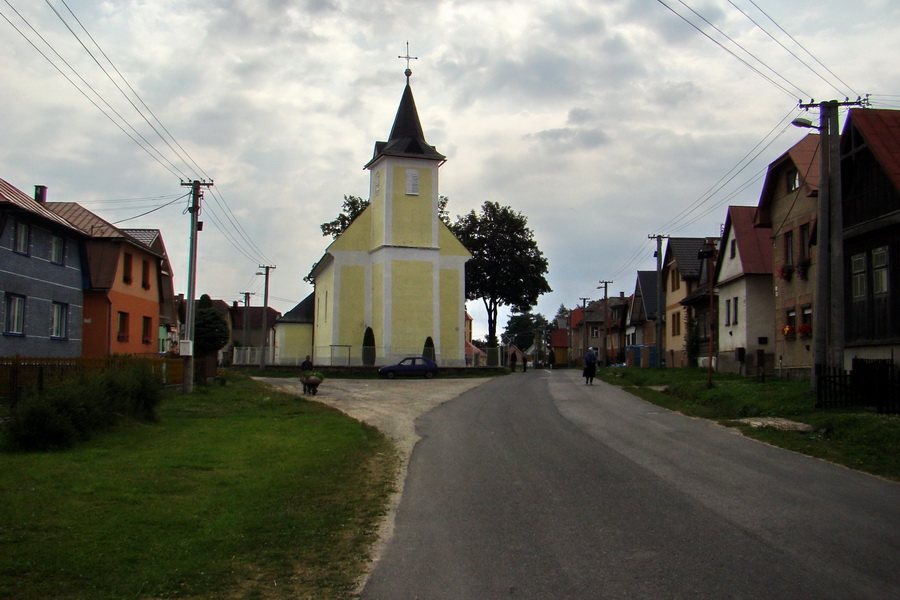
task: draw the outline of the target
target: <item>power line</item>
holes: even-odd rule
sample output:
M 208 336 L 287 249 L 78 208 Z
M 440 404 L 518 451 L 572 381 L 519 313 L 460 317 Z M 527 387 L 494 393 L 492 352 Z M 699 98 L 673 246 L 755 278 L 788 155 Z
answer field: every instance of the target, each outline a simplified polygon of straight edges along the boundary
M 756 68 L 734 52 L 712 37 L 684 16 L 675 10 L 663 0 L 655 0 L 660 4 L 687 23 L 705 37 L 730 54 L 749 68 L 793 99 L 795 99 L 797 95 L 793 93 Z M 801 96 L 808 96 L 808 94 L 801 94 Z
M 753 0 L 749 0 L 750 3 L 773 23 L 777 27 L 814 60 L 843 85 L 853 93 L 853 95 L 860 96 L 850 85 L 845 82 L 830 70 L 799 42 L 779 25 L 774 19 L 759 7 Z
M 771 39 L 792 56 L 799 62 L 802 64 L 825 83 L 831 87 L 840 94 L 844 94 L 845 93 L 832 83 L 830 82 L 791 50 L 764 28 L 744 10 L 736 5 L 732 0 L 727 0 L 731 6 L 740 12 L 758 28 L 762 31 Z M 833 76 L 835 75 L 829 71 Z M 841 79 L 837 78 L 839 82 Z M 850 89 L 848 85 L 847 89 Z M 770 16 L 770 20 L 772 20 Z

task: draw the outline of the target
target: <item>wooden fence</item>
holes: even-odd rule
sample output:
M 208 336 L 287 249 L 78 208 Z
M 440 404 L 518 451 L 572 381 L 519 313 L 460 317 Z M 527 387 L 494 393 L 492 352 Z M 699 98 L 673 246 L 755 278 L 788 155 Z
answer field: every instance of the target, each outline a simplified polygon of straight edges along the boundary
M 874 407 L 880 414 L 900 414 L 900 374 L 891 360 L 861 359 L 853 359 L 851 372 L 836 368 L 824 370 L 817 374 L 817 408 L 840 408 L 857 406 L 866 407 Z
M 148 363 L 164 385 L 180 385 L 183 379 L 183 359 L 139 358 L 123 356 L 95 358 L 17 357 L 0 357 L 0 397 L 8 403 L 10 409 L 14 409 L 18 401 L 26 392 L 43 390 L 47 386 L 64 384 L 66 380 L 77 377 L 86 372 L 101 372 L 123 368 L 128 364 L 135 362 L 144 362 Z

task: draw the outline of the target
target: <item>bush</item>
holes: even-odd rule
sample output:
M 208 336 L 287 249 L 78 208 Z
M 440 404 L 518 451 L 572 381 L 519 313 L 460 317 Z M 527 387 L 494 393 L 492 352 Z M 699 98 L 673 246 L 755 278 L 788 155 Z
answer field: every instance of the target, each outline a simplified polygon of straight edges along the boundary
M 162 386 L 147 363 L 129 362 L 123 368 L 102 373 L 87 374 L 33 394 L 19 403 L 12 417 L 6 424 L 6 440 L 13 449 L 28 450 L 43 450 L 71 447 L 76 441 L 89 437 L 91 433 L 109 428 L 125 417 L 149 422 L 157 420 L 156 409 L 161 399 Z

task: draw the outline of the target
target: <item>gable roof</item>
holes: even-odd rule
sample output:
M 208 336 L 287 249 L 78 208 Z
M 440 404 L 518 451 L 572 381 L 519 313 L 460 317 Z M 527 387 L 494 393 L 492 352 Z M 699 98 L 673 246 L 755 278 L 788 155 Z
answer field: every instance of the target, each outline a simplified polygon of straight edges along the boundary
M 707 242 L 706 238 L 669 238 L 666 255 L 671 257 L 677 264 L 682 279 L 698 279 L 700 275 L 701 260 L 698 256 L 699 252 L 705 248 Z
M 109 240 L 125 242 L 160 257 L 164 258 L 160 253 L 138 239 L 111 224 L 89 210 L 74 202 L 49 202 L 44 205 L 52 211 L 85 232 L 94 240 Z M 146 231 L 144 230 L 131 230 L 135 231 Z
M 754 227 L 756 216 L 757 208 L 750 206 L 729 206 L 723 231 L 722 241 L 726 243 L 731 240 L 735 240 L 741 268 L 741 275 L 767 275 L 771 274 L 773 256 L 771 239 L 772 231 L 770 227 Z M 723 260 L 718 260 L 715 269 L 714 280 L 717 284 L 725 282 L 718 279 Z M 728 252 L 727 248 L 723 248 L 723 252 Z
M 771 206 L 773 202 L 785 194 L 776 195 L 777 175 L 787 163 L 791 163 L 797 170 L 801 178 L 802 195 L 808 197 L 817 196 L 820 178 L 820 137 L 816 134 L 808 134 L 768 166 L 766 176 L 761 193 L 755 220 L 756 226 L 771 227 Z
M 638 271 L 637 276 L 631 309 L 631 322 L 639 322 L 643 320 L 655 320 L 657 315 L 658 305 L 658 296 L 657 275 L 656 271 Z
M 289 311 L 277 319 L 277 323 L 314 323 L 314 291 Z
M 848 118 L 845 123 L 844 134 L 853 125 L 862 136 L 884 172 L 888 177 L 896 190 L 900 193 L 900 111 L 883 109 L 851 109 Z
M 42 220 L 80 235 L 85 235 L 83 231 L 65 219 L 48 208 L 46 203 L 37 201 L 3 179 L 0 179 L 0 207 L 12 208 L 27 212 Z
M 446 157 L 438 152 L 434 146 L 429 145 L 425 139 L 408 78 L 407 83 L 403 93 L 389 138 L 387 142 L 381 141 L 376 142 L 373 157 L 363 168 L 369 168 L 379 157 L 388 156 L 418 158 L 443 161 Z

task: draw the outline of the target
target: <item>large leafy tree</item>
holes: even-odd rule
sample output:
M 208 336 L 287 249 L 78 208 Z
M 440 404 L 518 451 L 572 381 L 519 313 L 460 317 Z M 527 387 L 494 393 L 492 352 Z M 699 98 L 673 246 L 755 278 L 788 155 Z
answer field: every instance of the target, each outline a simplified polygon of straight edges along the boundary
M 320 227 L 324 236 L 330 236 L 335 239 L 370 205 L 370 200 L 350 195 L 344 195 L 341 212 L 334 220 L 321 224 Z M 445 224 L 450 225 L 449 215 L 446 208 L 449 201 L 449 197 L 439 196 L 439 217 Z
M 528 312 L 542 294 L 552 291 L 544 276 L 548 271 L 548 264 L 534 238 L 533 231 L 527 227 L 527 218 L 509 207 L 501 207 L 497 202 L 484 202 L 479 215 L 474 211 L 459 217 L 451 227 L 454 234 L 474 256 L 466 265 L 466 298 L 470 300 L 482 299 L 486 310 L 488 321 L 488 345 L 494 347 L 497 343 L 496 331 L 498 309 L 502 306 L 510 306 L 515 311 L 521 313 Z

